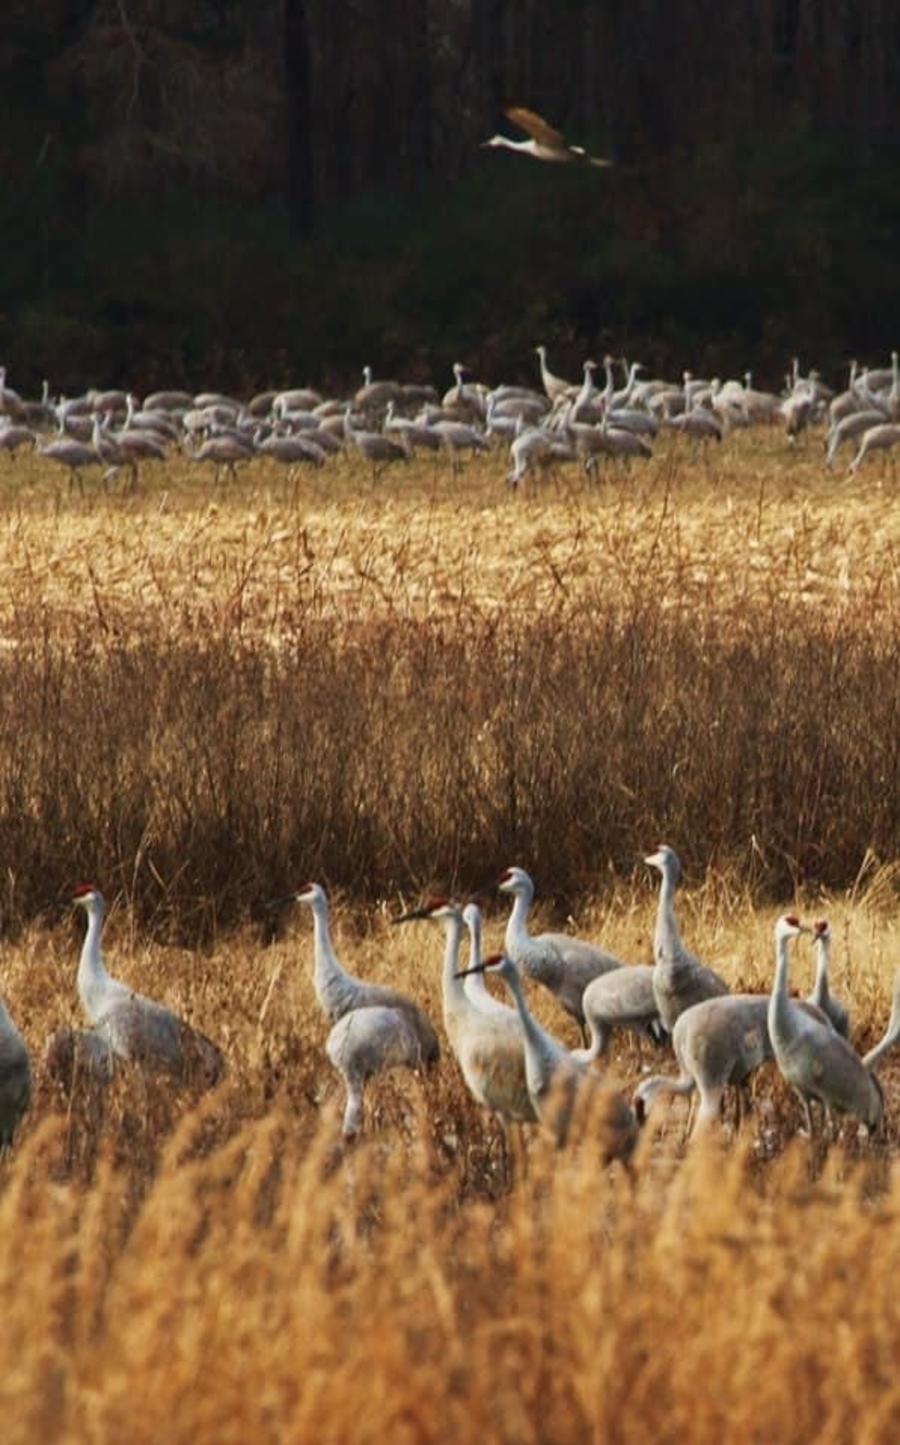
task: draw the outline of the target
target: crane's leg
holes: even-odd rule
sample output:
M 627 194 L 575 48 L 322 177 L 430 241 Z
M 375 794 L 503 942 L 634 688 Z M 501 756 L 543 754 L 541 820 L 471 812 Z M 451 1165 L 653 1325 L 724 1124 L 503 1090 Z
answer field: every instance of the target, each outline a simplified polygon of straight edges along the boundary
M 806 1133 L 810 1141 L 813 1142 L 814 1134 L 813 1119 L 809 1100 L 800 1090 L 795 1088 L 795 1092 L 801 1103 L 804 1115 Z

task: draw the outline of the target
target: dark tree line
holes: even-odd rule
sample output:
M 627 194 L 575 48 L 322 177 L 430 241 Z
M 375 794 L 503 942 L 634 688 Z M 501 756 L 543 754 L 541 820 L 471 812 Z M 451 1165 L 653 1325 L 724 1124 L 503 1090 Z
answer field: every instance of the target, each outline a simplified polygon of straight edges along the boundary
M 760 355 L 772 365 L 790 344 L 823 349 L 826 360 L 892 342 L 898 293 L 891 263 L 900 221 L 900 8 L 890 0 L 489 0 L 8 0 L 0 33 L 2 91 L 0 237 L 7 262 L 0 284 L 0 346 L 20 374 L 170 376 L 218 366 L 224 384 L 347 368 L 362 360 L 428 371 L 462 347 L 472 361 L 504 363 L 538 332 L 564 351 L 635 338 L 664 362 L 686 344 Z M 612 173 L 573 176 L 479 149 L 510 99 L 530 105 L 617 164 Z

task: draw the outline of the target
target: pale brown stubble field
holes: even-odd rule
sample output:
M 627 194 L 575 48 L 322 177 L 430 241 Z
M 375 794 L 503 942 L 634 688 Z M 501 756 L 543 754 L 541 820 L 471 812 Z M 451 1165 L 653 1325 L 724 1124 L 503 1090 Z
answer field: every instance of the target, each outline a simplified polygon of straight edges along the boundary
M 220 488 L 180 463 L 147 476 L 134 496 L 86 481 L 84 497 L 35 459 L 4 467 L 0 485 L 0 568 L 4 655 L 0 836 L 4 842 L 2 989 L 36 1059 L 36 1101 L 1 1175 L 2 1386 L 9 1440 L 565 1440 L 892 1440 L 900 1424 L 896 1294 L 898 1065 L 886 1062 L 887 1143 L 864 1146 L 849 1127 L 827 1161 L 796 1136 L 800 1112 L 770 1069 L 761 1073 L 745 1133 L 682 1155 L 683 1110 L 663 1106 L 642 1143 L 634 1177 L 599 1169 L 589 1143 L 558 1159 L 533 1140 L 526 1179 L 512 1183 L 504 1138 L 472 1105 L 450 1057 L 425 1084 L 399 1074 L 370 1090 L 368 1140 L 345 1157 L 336 1147 L 338 1089 L 321 1049 L 327 1030 L 311 995 L 309 918 L 268 919 L 263 901 L 313 873 L 334 889 L 338 950 L 354 971 L 403 986 L 439 1018 L 440 940 L 428 925 L 393 931 L 388 917 L 430 884 L 462 892 L 515 860 L 533 869 L 543 901 L 538 924 L 567 920 L 631 961 L 649 957 L 655 890 L 637 859 L 664 835 L 687 862 L 679 910 L 686 943 L 741 988 L 766 989 L 771 977 L 771 922 L 784 904 L 833 920 L 835 989 L 852 1007 L 854 1040 L 867 1047 L 884 1028 L 898 949 L 896 852 L 897 510 L 891 469 L 827 477 L 816 444 L 795 451 L 770 432 L 732 438 L 708 461 L 665 443 L 648 467 L 589 486 L 572 473 L 519 497 L 505 492 L 500 457 L 450 472 L 429 462 L 389 473 L 373 487 L 363 467 L 344 461 L 296 484 L 261 463 Z M 106 1102 L 59 1099 L 41 1075 L 41 1044 L 52 1028 L 76 1019 L 77 931 L 59 900 L 88 875 L 114 900 L 106 948 L 111 969 L 185 1014 L 224 1046 L 231 1072 L 218 1094 L 200 1104 L 138 1079 L 120 1079 Z M 665 1054 L 617 1045 L 610 1069 L 623 1086 L 668 1064 Z M 571 1026 L 531 991 L 543 1021 L 574 1044 Z M 502 909 L 489 897 L 488 943 L 502 937 Z M 793 972 L 808 987 L 812 951 L 801 942 Z

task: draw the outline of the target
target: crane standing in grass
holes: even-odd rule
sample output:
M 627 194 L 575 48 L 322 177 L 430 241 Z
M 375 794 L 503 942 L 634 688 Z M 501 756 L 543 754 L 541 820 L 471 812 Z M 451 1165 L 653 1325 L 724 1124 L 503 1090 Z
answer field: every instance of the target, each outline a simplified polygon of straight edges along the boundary
M 694 1127 L 699 1130 L 718 1119 L 726 1087 L 737 1085 L 739 1106 L 741 1098 L 740 1090 L 748 1077 L 773 1055 L 768 1026 L 769 995 L 727 994 L 705 999 L 684 1010 L 675 1021 L 672 1043 L 680 1071 L 679 1076 L 656 1075 L 643 1080 L 637 1088 L 634 1100 L 638 1118 L 642 1124 L 657 1095 L 698 1095 L 700 1104 Z M 776 956 L 785 954 L 790 941 L 804 931 L 804 927 L 794 915 L 783 915 L 775 925 Z M 805 1009 L 818 1013 L 808 1002 Z
M 435 899 L 395 920 L 398 924 L 422 919 L 437 921 L 445 932 L 445 946 L 442 979 L 442 995 L 444 1024 L 452 1050 L 459 1063 L 467 1086 L 478 1103 L 497 1114 L 508 1124 L 535 1121 L 536 1116 L 527 1085 L 522 1038 L 518 1022 L 511 1010 L 489 1014 L 471 1001 L 464 982 L 459 976 L 459 955 L 464 924 L 461 909 L 448 899 Z
M 587 1071 L 585 1064 L 538 1024 L 528 1007 L 518 969 L 511 959 L 502 954 L 496 954 L 454 976 L 465 979 L 488 970 L 499 974 L 513 998 L 522 1035 L 527 1089 L 536 1116 L 544 1129 L 550 1133 L 559 1148 L 566 1143 L 578 1094 L 589 1092 L 602 1106 L 602 1113 L 594 1118 L 595 1126 L 599 1123 L 605 1163 L 616 1157 L 627 1161 L 638 1137 L 634 1113 L 621 1094 L 603 1084 L 597 1074 Z
M 505 939 L 506 952 L 525 974 L 546 987 L 582 1029 L 583 1042 L 587 1045 L 582 999 L 586 987 L 595 978 L 622 966 L 618 959 L 592 944 L 566 934 L 550 932 L 532 936 L 527 930 L 527 917 L 534 895 L 534 885 L 528 873 L 520 867 L 510 867 L 502 874 L 497 884 L 499 890 L 513 896 L 514 903 L 507 925 Z
M 681 939 L 674 913 L 674 894 L 681 871 L 678 856 L 671 847 L 662 844 L 655 853 L 645 858 L 645 864 L 660 871 L 661 879 L 658 909 L 654 937 L 654 967 L 653 987 L 660 1019 L 667 1032 L 672 1033 L 680 1013 L 708 998 L 728 993 L 728 986 L 715 971 L 702 964 L 685 949 Z
M 176 1077 L 214 1085 L 224 1072 L 224 1059 L 216 1045 L 160 1004 L 133 991 L 130 987 L 109 975 L 102 959 L 101 938 L 106 908 L 103 895 L 93 884 L 80 885 L 73 894 L 73 903 L 87 914 L 88 924 L 81 952 L 77 978 L 79 996 L 94 1031 L 117 1059 Z
M 365 982 L 348 973 L 338 960 L 331 940 L 328 899 L 320 884 L 310 881 L 277 903 L 298 902 L 310 907 L 314 919 L 314 988 L 320 1008 L 334 1024 L 325 1043 L 326 1056 L 341 1075 L 347 1092 L 341 1133 L 346 1140 L 354 1139 L 362 1128 L 364 1088 L 372 1078 L 399 1066 L 416 1071 L 436 1065 L 441 1054 L 437 1037 L 428 1016 L 407 996 L 389 987 Z
M 368 1008 L 381 1007 L 405 1013 L 418 1040 L 421 1062 L 429 1066 L 439 1060 L 440 1048 L 433 1025 L 423 1010 L 404 994 L 390 987 L 358 979 L 343 968 L 336 955 L 331 937 L 328 898 L 322 885 L 309 881 L 283 899 L 277 901 L 275 906 L 289 902 L 298 902 L 310 908 L 313 918 L 314 970 L 313 980 L 316 997 L 323 1013 L 334 1023 L 348 1013 Z
M 814 1135 L 810 1102 L 817 1100 L 828 1110 L 832 1108 L 854 1115 L 870 1132 L 879 1128 L 883 1120 L 884 1102 L 882 1091 L 873 1071 L 876 1063 L 900 1038 L 900 969 L 896 976 L 891 1014 L 887 1029 L 879 1043 L 862 1058 L 828 1021 L 815 1018 L 789 995 L 787 949 L 782 947 L 779 952 L 768 1008 L 768 1025 L 775 1059 L 784 1078 L 793 1087 L 801 1102 L 810 1139 Z M 799 931 L 812 932 L 809 928 L 793 920 Z

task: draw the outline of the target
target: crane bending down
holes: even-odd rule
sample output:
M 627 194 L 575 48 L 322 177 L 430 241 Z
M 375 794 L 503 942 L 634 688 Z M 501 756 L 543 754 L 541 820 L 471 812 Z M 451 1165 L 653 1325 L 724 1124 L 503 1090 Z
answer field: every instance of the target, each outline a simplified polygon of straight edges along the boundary
M 32 1091 L 32 1079 L 29 1055 L 24 1042 L 4 1003 L 0 1000 L 0 1151 L 11 1144 L 16 1127 L 29 1105 Z
M 779 953 L 768 1009 L 768 1024 L 775 1059 L 783 1076 L 800 1098 L 810 1139 L 813 1133 L 810 1102 L 817 1099 L 827 1110 L 831 1108 L 854 1115 L 870 1132 L 881 1127 L 884 1111 L 883 1093 L 873 1070 L 881 1056 L 900 1039 L 900 969 L 895 979 L 892 1008 L 887 1030 L 877 1045 L 861 1058 L 847 1041 L 828 1022 L 813 1017 L 789 995 L 787 949 Z M 810 928 L 798 924 L 798 931 L 812 932 Z
M 325 1047 L 326 1055 L 333 1066 L 342 1076 L 346 1090 L 346 1101 L 342 1124 L 342 1136 L 351 1141 L 360 1133 L 363 1121 L 363 1098 L 365 1086 L 376 1075 L 397 1067 L 419 1070 L 423 1064 L 422 1044 L 408 1010 L 376 1005 L 353 1010 L 343 1015 L 330 1031 Z
M 434 1028 L 426 1014 L 407 996 L 392 988 L 359 980 L 345 970 L 338 960 L 331 940 L 328 899 L 324 889 L 317 883 L 310 881 L 277 903 L 298 902 L 309 907 L 313 915 L 314 957 L 314 988 L 319 1005 L 327 1017 L 335 1022 L 354 1011 L 379 1007 L 400 1012 L 406 1015 L 418 1041 L 420 1062 L 425 1065 L 436 1063 L 441 1052 Z
M 666 1030 L 671 1034 L 681 1012 L 708 998 L 728 994 L 728 986 L 715 971 L 704 965 L 685 949 L 681 939 L 674 913 L 674 894 L 681 870 L 678 856 L 671 847 L 662 844 L 655 853 L 645 858 L 645 863 L 661 872 L 661 882 L 654 938 L 654 966 L 653 987 L 661 1022 Z
M 609 160 L 588 154 L 583 147 L 569 145 L 560 131 L 553 127 L 534 111 L 520 106 L 509 106 L 504 108 L 504 114 L 514 125 L 527 134 L 528 140 L 516 141 L 500 134 L 495 134 L 482 144 L 483 148 L 506 148 L 545 162 L 589 164 L 596 167 L 609 167 L 613 163 Z
M 95 1032 L 117 1059 L 211 1086 L 219 1080 L 224 1071 L 224 1059 L 217 1046 L 162 1005 L 137 993 L 107 973 L 102 957 L 101 937 L 106 908 L 103 896 L 96 886 L 87 883 L 74 890 L 73 903 L 86 911 L 88 924 L 81 952 L 77 978 L 78 993 Z
M 518 969 L 510 958 L 502 954 L 496 954 L 455 976 L 463 979 L 488 970 L 499 974 L 514 999 L 523 1043 L 527 1089 L 535 1113 L 542 1127 L 550 1133 L 559 1148 L 566 1143 L 577 1098 L 582 1092 L 591 1094 L 603 1111 L 593 1117 L 600 1130 L 604 1162 L 617 1158 L 628 1160 L 638 1136 L 634 1112 L 621 1094 L 603 1084 L 597 1074 L 588 1071 L 584 1063 L 538 1024 L 528 1007 Z
M 549 932 L 533 936 L 527 930 L 527 917 L 534 895 L 534 885 L 528 873 L 520 867 L 510 867 L 502 874 L 497 884 L 500 891 L 513 895 L 514 901 L 505 934 L 505 952 L 523 972 L 550 990 L 564 1009 L 581 1026 L 583 1041 L 587 1046 L 582 998 L 586 987 L 595 978 L 621 967 L 620 960 L 591 944 L 566 934 Z
M 537 1117 L 528 1092 L 522 1038 L 518 1022 L 512 1011 L 488 1014 L 471 1002 L 463 979 L 459 978 L 459 958 L 464 919 L 459 907 L 447 899 L 432 899 L 420 908 L 410 911 L 394 921 L 399 924 L 417 920 L 435 920 L 442 926 L 446 938 L 442 978 L 442 999 L 444 1024 L 452 1050 L 460 1065 L 467 1087 L 478 1103 L 501 1116 L 505 1123 L 534 1122 Z

